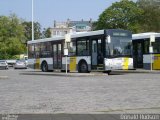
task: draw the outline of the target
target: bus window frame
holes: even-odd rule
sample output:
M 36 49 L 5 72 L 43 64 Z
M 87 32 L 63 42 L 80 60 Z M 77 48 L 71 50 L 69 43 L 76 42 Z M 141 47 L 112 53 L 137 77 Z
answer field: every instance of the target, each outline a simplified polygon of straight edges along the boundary
M 90 56 L 90 42 L 89 37 L 79 37 L 81 38 L 77 38 L 76 41 L 76 56 Z M 85 41 L 85 50 L 87 54 L 81 54 L 83 55 L 78 54 L 79 50 L 78 52 L 78 42 L 82 41 L 80 42 Z

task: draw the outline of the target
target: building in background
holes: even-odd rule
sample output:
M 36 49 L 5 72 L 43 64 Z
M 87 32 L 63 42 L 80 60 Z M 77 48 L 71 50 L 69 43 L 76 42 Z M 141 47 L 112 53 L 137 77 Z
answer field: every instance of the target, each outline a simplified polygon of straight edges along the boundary
M 64 35 L 68 33 L 76 32 L 80 32 L 91 31 L 92 29 L 92 25 L 93 23 L 91 18 L 89 21 L 84 21 L 83 19 L 80 21 L 72 21 L 69 19 L 65 22 L 60 22 L 54 21 L 54 25 L 52 29 L 51 27 L 51 37 L 56 36 L 60 36 Z

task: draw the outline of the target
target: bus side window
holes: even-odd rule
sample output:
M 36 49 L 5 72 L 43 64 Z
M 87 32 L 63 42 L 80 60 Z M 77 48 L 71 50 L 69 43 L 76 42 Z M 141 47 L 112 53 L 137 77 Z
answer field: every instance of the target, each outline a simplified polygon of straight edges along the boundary
M 83 38 L 84 39 L 82 39 L 79 41 L 77 41 L 77 55 L 84 56 L 89 55 L 89 41 L 88 40 Z
M 69 46 L 68 48 L 69 50 L 69 56 L 75 56 L 76 54 L 76 41 L 72 41 Z
M 29 44 L 28 47 L 28 57 L 31 58 L 35 58 L 35 52 L 34 49 L 35 51 L 34 44 Z

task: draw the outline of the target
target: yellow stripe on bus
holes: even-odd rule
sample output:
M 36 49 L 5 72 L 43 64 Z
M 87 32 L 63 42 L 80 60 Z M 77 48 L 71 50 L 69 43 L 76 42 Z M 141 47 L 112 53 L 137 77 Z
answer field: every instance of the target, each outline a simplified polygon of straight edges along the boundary
M 36 69 L 40 69 L 40 59 L 36 59 L 35 68 Z
M 76 57 L 70 57 L 70 71 L 76 71 Z
M 128 70 L 129 66 L 129 58 L 124 58 L 123 68 L 124 70 Z
M 154 58 L 153 67 L 154 70 L 160 70 L 160 54 L 154 54 Z

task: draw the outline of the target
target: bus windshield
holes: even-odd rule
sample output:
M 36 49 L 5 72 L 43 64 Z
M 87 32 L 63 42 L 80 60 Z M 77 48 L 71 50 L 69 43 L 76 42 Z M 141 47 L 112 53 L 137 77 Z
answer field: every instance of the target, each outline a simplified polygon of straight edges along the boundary
M 109 43 L 108 44 L 106 39 L 106 56 L 109 57 L 116 57 L 127 56 L 131 56 L 132 54 L 132 49 L 131 45 L 132 47 L 131 39 L 130 39 L 126 37 L 111 37 L 111 42 Z

